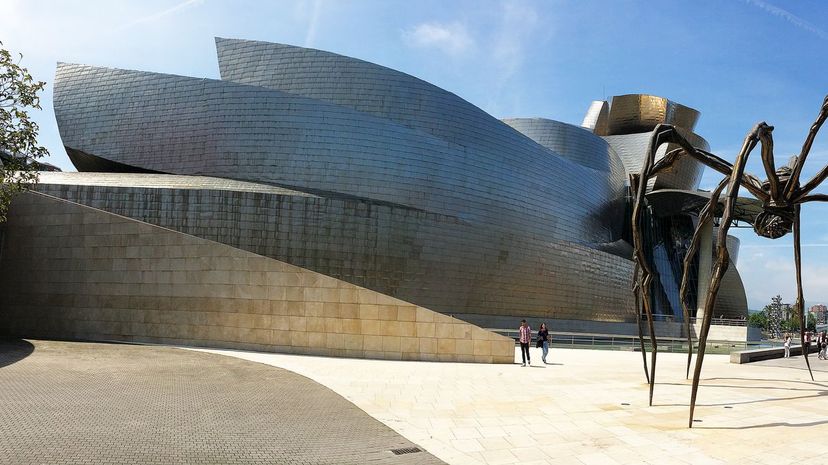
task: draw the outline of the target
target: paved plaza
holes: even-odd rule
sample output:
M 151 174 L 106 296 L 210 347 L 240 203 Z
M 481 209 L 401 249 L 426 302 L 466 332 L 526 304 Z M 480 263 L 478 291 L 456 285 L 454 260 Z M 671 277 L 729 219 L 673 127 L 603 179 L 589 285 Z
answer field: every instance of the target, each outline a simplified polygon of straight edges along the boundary
M 416 446 L 335 393 L 309 379 L 286 370 L 233 358 L 167 347 L 35 341 L 0 341 L 0 464 L 379 464 L 442 464 L 427 452 L 396 455 L 390 450 Z
M 540 364 L 540 354 L 533 349 L 533 366 L 381 361 L 214 350 L 188 350 L 167 347 L 13 340 L 0 346 L 0 464 L 71 463 L 298 463 L 360 464 L 364 463 L 535 464 L 701 464 L 710 463 L 793 464 L 828 455 L 828 363 L 811 357 L 817 382 L 810 381 L 801 356 L 742 365 L 730 364 L 726 354 L 706 357 L 694 429 L 686 428 L 690 385 L 684 378 L 684 355 L 661 353 L 654 405 L 648 408 L 640 352 L 552 349 L 549 366 Z M 428 452 L 394 455 L 390 449 L 420 446 Z
M 698 421 L 692 429 L 687 428 L 690 382 L 684 379 L 686 354 L 660 353 L 653 408 L 647 406 L 647 392 L 640 353 L 554 348 L 550 357 L 551 365 L 541 366 L 540 354 L 533 349 L 533 366 L 379 361 L 223 351 L 213 351 L 293 370 L 333 389 L 373 416 L 449 464 L 565 464 L 588 465 L 637 464 L 793 464 L 828 455 L 828 363 L 811 356 L 817 382 L 811 382 L 801 357 L 742 365 L 730 364 L 728 355 L 706 355 L 696 414 Z

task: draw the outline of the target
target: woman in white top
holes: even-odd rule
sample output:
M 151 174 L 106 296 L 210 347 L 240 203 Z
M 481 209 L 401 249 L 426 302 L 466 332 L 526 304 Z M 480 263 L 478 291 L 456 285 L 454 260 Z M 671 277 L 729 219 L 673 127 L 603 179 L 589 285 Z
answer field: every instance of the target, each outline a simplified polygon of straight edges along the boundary
M 791 337 L 789 334 L 786 334 L 784 344 L 784 357 L 786 358 L 790 357 L 790 353 Z

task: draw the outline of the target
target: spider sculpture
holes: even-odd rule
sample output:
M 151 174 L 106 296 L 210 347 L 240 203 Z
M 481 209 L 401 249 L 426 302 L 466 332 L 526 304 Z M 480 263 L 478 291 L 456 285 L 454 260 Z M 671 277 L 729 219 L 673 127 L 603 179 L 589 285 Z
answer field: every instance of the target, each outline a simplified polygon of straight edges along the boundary
M 649 389 L 649 402 L 652 406 L 657 350 L 650 296 L 653 270 L 644 253 L 642 230 L 642 216 L 648 179 L 667 169 L 681 156 L 690 156 L 725 176 L 711 194 L 710 200 L 699 213 L 699 221 L 683 263 L 683 275 L 680 293 L 689 348 L 687 366 L 688 377 L 692 354 L 692 346 L 687 299 L 688 271 L 694 255 L 698 250 L 704 226 L 710 223 L 717 212 L 721 195 L 725 192 L 710 283 L 704 302 L 705 310 L 698 338 L 698 351 L 693 376 L 690 405 L 689 428 L 693 426 L 693 416 L 707 338 L 719 287 L 730 262 L 726 238 L 732 222 L 740 187 L 745 188 L 762 203 L 762 210 L 755 218 L 753 228 L 758 235 L 773 239 L 781 237 L 792 231 L 794 235 L 794 257 L 796 269 L 797 296 L 795 308 L 799 316 L 801 341 L 804 348 L 805 322 L 803 304 L 800 240 L 801 235 L 800 216 L 801 203 L 815 201 L 828 201 L 828 195 L 810 193 L 828 177 L 828 165 L 804 185 L 800 185 L 800 174 L 818 131 L 828 116 L 828 97 L 826 97 L 819 113 L 808 133 L 799 156 L 792 158 L 788 165 L 777 169 L 774 164 L 772 132 L 773 128 L 764 122 L 758 123 L 746 137 L 740 151 L 732 165 L 716 155 L 694 147 L 672 126 L 664 124 L 657 126 L 650 141 L 645 162 L 640 175 L 631 175 L 631 187 L 635 195 L 633 200 L 632 223 L 635 268 L 633 286 L 638 317 L 639 337 Z M 762 181 L 744 172 L 748 157 L 757 144 L 761 144 L 761 157 L 768 180 Z M 639 306 L 643 305 L 649 326 L 649 333 L 652 347 L 650 368 L 648 374 Z M 655 156 L 657 149 L 667 143 L 677 144 L 679 148 L 672 150 L 655 163 Z M 808 354 L 804 353 L 807 367 L 813 380 Z

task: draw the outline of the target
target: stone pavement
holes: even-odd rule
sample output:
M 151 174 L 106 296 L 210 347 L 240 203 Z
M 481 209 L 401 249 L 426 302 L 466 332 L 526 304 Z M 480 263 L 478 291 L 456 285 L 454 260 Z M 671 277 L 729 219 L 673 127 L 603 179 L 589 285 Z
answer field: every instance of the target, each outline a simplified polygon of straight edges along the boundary
M 811 358 L 817 382 L 811 382 L 801 358 L 741 365 L 730 364 L 728 355 L 707 355 L 695 414 L 699 422 L 691 429 L 687 428 L 690 382 L 684 379 L 685 354 L 659 353 L 654 405 L 649 408 L 640 352 L 552 349 L 549 366 L 540 365 L 540 354 L 533 351 L 534 366 L 380 361 L 226 351 L 211 351 L 285 368 L 308 377 L 336 391 L 379 420 L 450 464 L 575 464 L 580 465 L 645 464 L 791 464 L 828 456 L 828 373 L 819 370 L 828 363 Z
M 228 357 L 164 347 L 62 342 L 0 340 L 0 464 L 329 464 L 442 464 L 428 452 L 395 455 L 389 450 L 416 446 L 327 388 L 307 378 L 285 370 Z

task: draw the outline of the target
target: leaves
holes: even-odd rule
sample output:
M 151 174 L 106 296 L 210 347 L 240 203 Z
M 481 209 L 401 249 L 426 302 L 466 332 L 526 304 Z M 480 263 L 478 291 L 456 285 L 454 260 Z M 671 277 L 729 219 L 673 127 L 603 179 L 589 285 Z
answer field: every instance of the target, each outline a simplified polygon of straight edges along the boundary
M 22 53 L 17 61 L 12 59 L 12 54 L 0 44 L 0 153 L 4 157 L 0 165 L 0 222 L 5 221 L 8 207 L 14 194 L 30 188 L 37 180 L 36 163 L 31 162 L 48 154 L 48 151 L 37 143 L 38 125 L 29 119 L 28 109 L 41 109 L 38 93 L 44 89 L 46 82 L 34 80 L 26 68 L 20 66 Z

